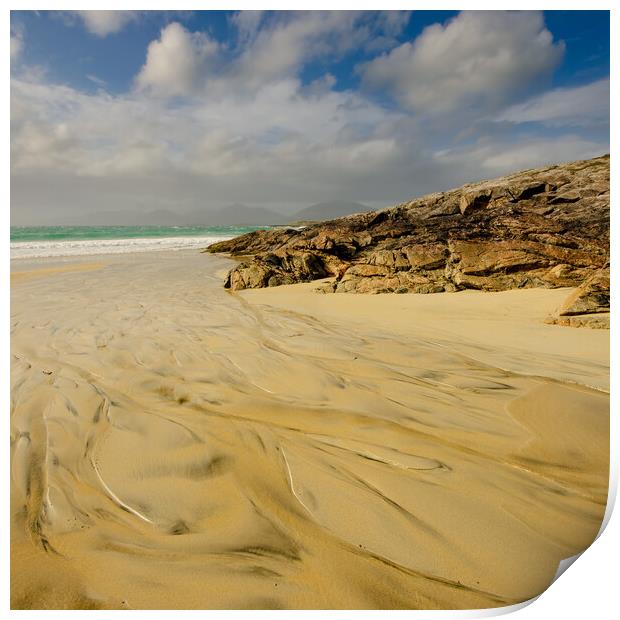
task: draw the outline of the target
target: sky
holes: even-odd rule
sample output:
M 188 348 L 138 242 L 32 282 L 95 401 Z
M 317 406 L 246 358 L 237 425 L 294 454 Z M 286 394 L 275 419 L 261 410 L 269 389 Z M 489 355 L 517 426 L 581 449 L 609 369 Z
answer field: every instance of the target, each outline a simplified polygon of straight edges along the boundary
M 592 157 L 609 151 L 609 13 L 605 11 L 387 11 L 279 12 L 257 11 L 12 11 L 11 16 L 11 221 L 12 225 L 45 225 L 81 222 L 92 213 L 112 211 L 143 213 L 164 210 L 180 214 L 201 209 L 207 211 L 238 203 L 289 213 L 319 201 L 352 200 L 377 208 L 474 181 L 541 165 Z

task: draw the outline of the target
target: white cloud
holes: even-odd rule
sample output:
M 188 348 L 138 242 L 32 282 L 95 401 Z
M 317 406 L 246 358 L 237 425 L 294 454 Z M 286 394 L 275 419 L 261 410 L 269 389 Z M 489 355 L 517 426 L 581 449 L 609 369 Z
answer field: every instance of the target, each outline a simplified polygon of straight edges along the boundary
M 440 163 L 470 167 L 473 161 L 480 177 L 489 177 L 529 168 L 591 158 L 608 152 L 609 148 L 607 143 L 585 138 L 575 134 L 569 134 L 555 137 L 530 137 L 519 140 L 496 139 L 492 136 L 485 138 L 475 145 L 459 149 L 445 151 L 437 154 L 435 159 Z M 476 180 L 473 175 L 470 180 Z
M 277 80 L 295 75 L 303 64 L 318 56 L 329 53 L 347 45 L 350 40 L 350 34 L 354 31 L 357 14 L 353 12 L 316 12 L 293 14 L 293 17 L 286 16 L 262 28 L 254 40 L 252 45 L 246 48 L 233 71 L 238 77 L 239 81 L 250 87 L 258 87 L 266 82 Z
M 304 94 L 311 95 L 311 94 L 318 95 L 325 94 L 332 90 L 332 89 L 336 83 L 336 78 L 330 73 L 326 73 L 303 87 Z
M 403 105 L 412 109 L 426 112 L 443 113 L 465 106 L 493 109 L 527 90 L 541 79 L 547 77 L 563 57 L 564 43 L 554 43 L 551 33 L 545 28 L 542 14 L 538 12 L 475 11 L 461 13 L 445 25 L 435 24 L 426 28 L 420 36 L 361 66 L 360 70 L 365 86 L 372 89 L 388 88 Z
M 168 172 L 220 176 L 232 184 L 243 174 L 251 175 L 274 174 L 297 168 L 325 167 L 331 153 L 337 152 L 341 166 L 356 161 L 361 174 L 364 161 L 369 168 L 381 166 L 393 140 L 381 133 L 386 124 L 394 124 L 402 118 L 399 114 L 387 112 L 352 93 L 337 93 L 326 90 L 303 95 L 296 80 L 278 82 L 264 88 L 253 97 L 243 98 L 233 95 L 205 99 L 199 96 L 190 98 L 180 107 L 169 108 L 165 100 L 136 95 L 115 97 L 105 93 L 85 94 L 64 86 L 55 86 L 14 79 L 12 86 L 12 170 L 18 172 L 47 169 L 83 176 L 111 176 Z M 339 160 L 334 159 L 328 165 L 333 167 Z
M 91 74 L 87 74 L 86 77 L 87 79 L 95 84 L 100 87 L 104 87 L 108 84 L 107 83 L 106 81 L 96 76 Z
M 23 30 L 16 26 L 12 26 L 10 34 L 10 57 L 11 61 L 17 60 L 23 50 L 24 40 L 23 34 Z
M 403 10 L 399 11 L 388 10 L 390 11 L 368 12 L 364 14 L 371 16 L 365 27 L 369 35 L 363 46 L 366 51 L 377 53 L 381 51 L 395 47 L 398 43 L 398 37 L 410 21 L 412 12 Z
M 214 58 L 218 50 L 218 44 L 203 33 L 190 33 L 180 23 L 174 22 L 162 29 L 160 39 L 151 42 L 148 47 L 146 62 L 136 78 L 136 84 L 139 90 L 148 91 L 158 96 L 179 96 L 186 95 L 196 88 L 198 79 L 202 74 L 208 62 Z
M 266 82 L 276 81 L 298 75 L 304 65 L 314 60 L 328 58 L 333 60 L 354 49 L 373 47 L 380 50 L 393 41 L 395 36 L 402 31 L 410 17 L 409 11 L 378 12 L 374 11 L 302 11 L 298 12 L 283 12 L 266 20 L 263 14 L 241 12 L 232 19 L 238 29 L 240 42 L 246 43 L 240 55 L 227 72 L 228 87 L 234 84 L 246 91 L 259 88 Z
M 127 10 L 123 11 L 105 10 L 83 10 L 76 12 L 83 22 L 88 31 L 100 37 L 106 37 L 107 35 L 117 33 L 132 21 L 136 20 L 139 12 Z
M 549 126 L 588 126 L 598 124 L 608 124 L 610 113 L 610 84 L 609 79 L 602 79 L 583 86 L 575 87 L 559 88 L 549 91 L 518 104 L 511 106 L 496 117 L 497 121 L 507 121 L 515 123 L 534 122 L 540 122 Z
M 258 32 L 260 24 L 263 18 L 265 12 L 260 10 L 248 10 L 244 11 L 240 11 L 232 15 L 231 20 L 232 24 L 237 28 L 238 34 L 238 41 L 239 45 L 245 45 L 254 40 Z
M 211 96 L 215 93 L 234 93 L 245 96 L 255 93 L 266 85 L 294 79 L 298 76 L 305 65 L 316 59 L 335 59 L 356 48 L 371 45 L 385 45 L 405 27 L 410 14 L 406 12 L 323 11 L 295 11 L 270 14 L 259 11 L 242 11 L 231 16 L 230 22 L 237 31 L 236 45 L 227 49 L 220 48 L 216 42 L 203 33 L 191 33 L 178 23 L 172 23 L 162 30 L 160 38 L 149 43 L 146 62 L 136 78 L 137 88 L 163 97 L 202 92 Z M 219 62 L 215 62 L 219 50 L 225 52 Z

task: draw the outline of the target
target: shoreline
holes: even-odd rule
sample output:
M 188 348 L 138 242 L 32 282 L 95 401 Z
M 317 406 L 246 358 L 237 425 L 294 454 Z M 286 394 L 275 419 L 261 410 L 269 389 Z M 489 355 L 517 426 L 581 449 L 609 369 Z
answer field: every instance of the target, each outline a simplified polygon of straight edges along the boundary
M 90 240 L 25 242 L 11 243 L 11 261 L 51 260 L 80 259 L 102 256 L 111 256 L 144 253 L 198 251 L 212 243 L 230 238 L 217 236 L 203 237 L 197 237 L 121 238 Z

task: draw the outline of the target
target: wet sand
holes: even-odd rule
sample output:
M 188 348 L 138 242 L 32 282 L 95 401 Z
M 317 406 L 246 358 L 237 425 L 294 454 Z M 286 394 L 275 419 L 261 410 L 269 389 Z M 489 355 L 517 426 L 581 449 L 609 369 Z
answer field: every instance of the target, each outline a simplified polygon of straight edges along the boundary
M 34 268 L 24 269 L 17 268 L 11 271 L 11 284 L 34 278 L 44 277 L 68 272 L 83 271 L 89 271 L 99 269 L 105 265 L 102 263 L 79 263 L 75 264 L 60 264 L 55 267 L 46 267 L 34 266 Z
M 367 296 L 314 294 L 313 284 L 231 294 L 222 288 L 222 276 L 231 263 L 225 258 L 188 252 L 97 257 L 97 269 L 79 269 L 80 261 L 60 264 L 15 262 L 16 270 L 40 274 L 12 280 L 11 512 L 11 591 L 13 608 L 462 608 L 504 606 L 530 598 L 547 588 L 560 560 L 588 547 L 599 529 L 606 503 L 609 441 L 609 332 L 548 326 L 541 322 L 568 291 L 528 290 L 499 293 Z

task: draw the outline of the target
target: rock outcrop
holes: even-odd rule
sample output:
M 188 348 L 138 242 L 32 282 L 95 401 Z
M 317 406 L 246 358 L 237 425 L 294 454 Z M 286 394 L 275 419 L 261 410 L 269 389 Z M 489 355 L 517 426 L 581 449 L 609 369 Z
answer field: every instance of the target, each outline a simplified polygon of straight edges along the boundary
M 495 291 L 523 287 L 578 287 L 609 264 L 609 155 L 593 159 L 521 172 L 493 180 L 470 184 L 454 190 L 433 194 L 378 211 L 352 215 L 298 229 L 289 228 L 254 232 L 209 246 L 208 252 L 226 252 L 243 260 L 229 273 L 225 286 L 235 290 L 310 281 L 333 275 L 334 280 L 324 287 L 323 291 L 363 293 L 404 292 L 427 293 L 472 289 Z M 599 292 L 574 303 L 587 308 L 589 303 L 609 309 L 609 286 L 599 279 Z M 576 316 L 580 313 L 557 316 Z
M 609 264 L 592 275 L 570 294 L 553 315 L 545 322 L 553 324 L 575 327 L 609 328 L 610 310 L 610 273 Z

